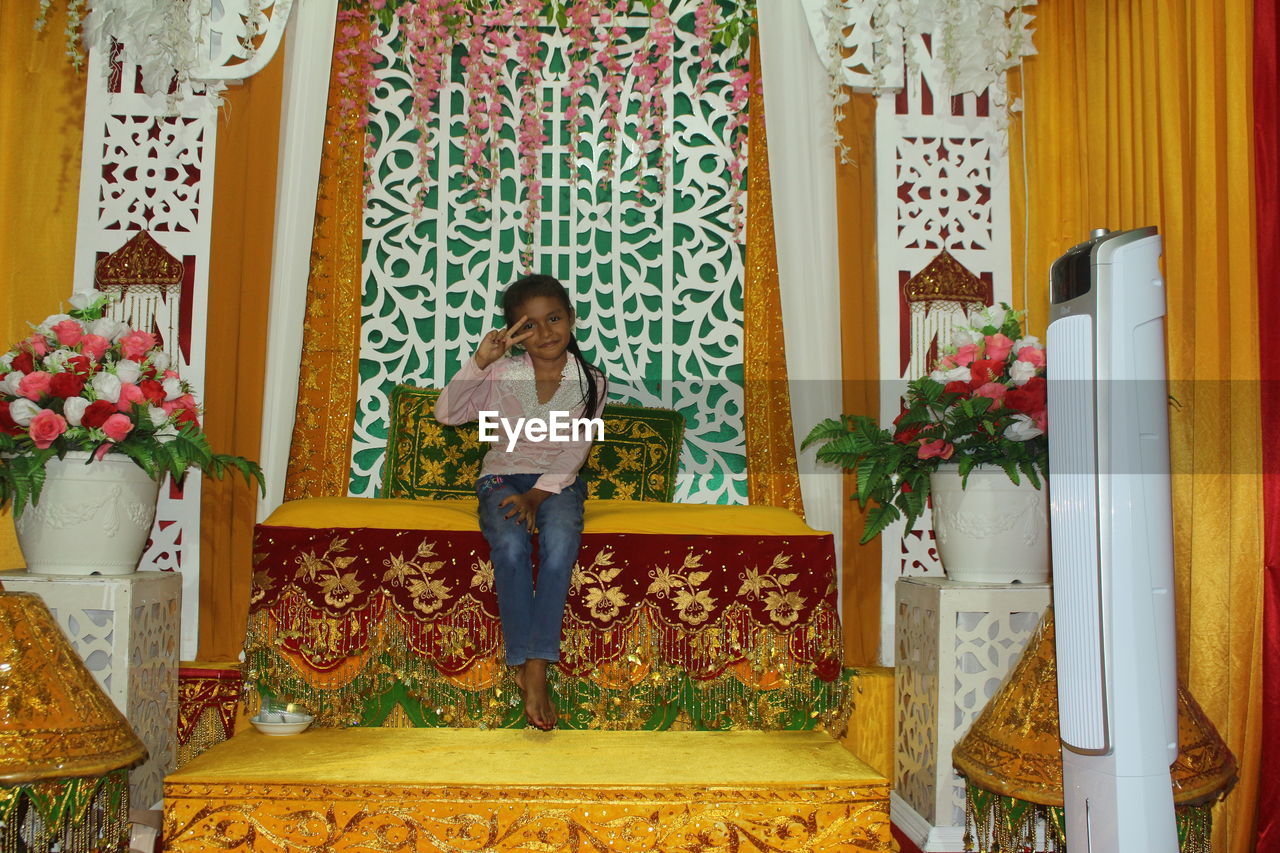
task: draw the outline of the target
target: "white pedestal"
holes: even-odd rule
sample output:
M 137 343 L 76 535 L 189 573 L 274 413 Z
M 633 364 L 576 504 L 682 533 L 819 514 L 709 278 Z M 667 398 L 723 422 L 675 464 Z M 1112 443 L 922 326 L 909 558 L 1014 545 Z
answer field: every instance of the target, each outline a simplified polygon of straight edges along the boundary
M 1019 658 L 1051 597 L 1051 584 L 974 584 L 924 577 L 899 579 L 895 591 L 895 705 L 896 733 L 894 790 L 891 796 L 892 819 L 926 853 L 964 850 L 964 781 L 953 770 L 950 754 Z
M 176 737 L 178 702 L 179 631 L 182 579 L 178 573 L 146 571 L 120 576 L 71 576 L 35 575 L 24 572 L 0 572 L 0 580 L 7 591 L 36 593 L 42 598 L 101 687 L 128 720 L 148 750 L 148 759 L 130 772 L 131 805 L 136 808 L 151 808 L 161 801 L 163 777 L 176 768 Z

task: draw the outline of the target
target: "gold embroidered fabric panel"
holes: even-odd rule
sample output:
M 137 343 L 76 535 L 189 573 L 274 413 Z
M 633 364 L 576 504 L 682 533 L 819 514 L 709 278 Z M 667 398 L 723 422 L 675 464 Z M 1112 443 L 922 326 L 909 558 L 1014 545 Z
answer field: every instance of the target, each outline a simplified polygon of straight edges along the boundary
M 840 713 L 841 635 L 836 606 L 831 536 L 794 536 L 595 533 L 585 532 L 566 607 L 561 657 L 553 684 L 566 726 L 598 728 L 667 727 L 681 723 L 695 727 L 797 728 L 816 725 L 819 717 Z M 257 694 L 285 695 L 310 707 L 322 725 L 387 725 L 407 710 L 420 724 L 503 726 L 520 719 L 509 674 L 502 662 L 502 637 L 486 544 L 478 531 L 353 528 L 308 528 L 259 525 L 245 656 L 250 699 Z
M 891 850 L 887 781 L 824 733 L 561 732 L 535 735 L 514 731 L 398 730 L 357 728 L 311 730 L 295 738 L 268 738 L 250 730 L 211 751 L 165 780 L 165 838 L 170 853 L 232 849 L 262 851 L 413 851 L 417 853 L 500 851 L 611 853 L 686 851 L 753 853 L 799 851 L 846 851 L 850 853 Z
M 743 335 L 745 423 L 748 497 L 750 503 L 785 507 L 803 516 L 793 434 L 780 298 L 762 85 L 756 83 L 749 97 L 749 146 Z M 752 73 L 759 80 L 758 50 L 752 47 Z
M 378 850 L 387 853 L 473 853 L 487 851 L 654 853 L 677 850 L 692 853 L 827 853 L 859 853 L 892 850 L 887 801 L 864 789 L 833 792 L 793 791 L 715 791 L 711 798 L 704 789 L 630 792 L 551 789 L 469 792 L 464 789 L 362 789 L 356 786 L 310 786 L 306 793 L 265 785 L 169 786 L 166 793 L 164 834 L 168 853 L 204 853 L 213 849 L 305 853 Z
M 350 444 L 354 420 L 359 363 L 362 214 L 364 183 L 364 132 L 338 104 L 352 93 L 339 81 L 340 63 L 334 61 L 331 76 L 311 258 L 296 416 L 285 488 L 285 499 L 345 495 L 348 489 Z M 335 55 L 343 49 L 345 27 L 338 27 Z

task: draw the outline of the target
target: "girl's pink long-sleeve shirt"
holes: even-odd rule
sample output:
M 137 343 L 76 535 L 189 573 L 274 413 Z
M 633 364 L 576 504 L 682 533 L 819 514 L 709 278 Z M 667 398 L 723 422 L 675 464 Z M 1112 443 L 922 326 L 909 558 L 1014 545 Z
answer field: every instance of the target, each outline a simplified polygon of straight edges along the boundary
M 518 418 L 550 420 L 552 412 L 566 413 L 568 419 L 583 417 L 585 407 L 584 390 L 577 361 L 571 354 L 567 357 L 559 388 L 547 403 L 539 403 L 533 364 L 527 353 L 498 360 L 484 369 L 477 366 L 473 355 L 445 387 L 435 405 L 435 417 L 441 424 L 458 425 L 479 419 L 482 412 L 493 412 L 509 426 L 497 428 L 497 438 L 484 457 L 480 476 L 523 473 L 541 475 L 533 487 L 552 493 L 558 493 L 574 482 L 591 448 L 591 431 L 580 429 L 578 440 L 552 441 L 535 441 L 522 429 L 515 431 Z M 598 406 L 593 417 L 599 417 L 604 405 L 605 383 L 603 376 L 596 375 Z M 514 444 L 507 450 L 511 431 L 516 433 Z

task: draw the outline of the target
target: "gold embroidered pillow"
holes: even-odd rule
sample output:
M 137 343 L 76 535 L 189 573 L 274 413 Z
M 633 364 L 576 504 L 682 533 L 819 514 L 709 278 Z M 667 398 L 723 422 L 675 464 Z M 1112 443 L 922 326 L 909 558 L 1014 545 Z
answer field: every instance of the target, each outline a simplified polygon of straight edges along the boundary
M 440 390 L 399 384 L 390 395 L 390 422 L 381 493 L 382 498 L 452 499 L 474 497 L 474 485 L 488 445 L 479 441 L 476 423 L 455 427 L 438 424 L 433 413 Z M 685 425 L 682 415 L 672 410 L 608 403 L 603 410 L 604 440 L 596 443 L 581 471 L 590 498 L 669 502 L 673 498 Z

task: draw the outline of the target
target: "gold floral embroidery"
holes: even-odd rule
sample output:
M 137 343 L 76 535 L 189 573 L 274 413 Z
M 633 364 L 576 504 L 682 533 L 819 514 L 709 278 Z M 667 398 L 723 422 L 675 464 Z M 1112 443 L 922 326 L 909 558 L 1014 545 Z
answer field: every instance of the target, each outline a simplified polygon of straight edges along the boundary
M 353 571 L 342 575 L 335 571 L 333 575 L 323 578 L 318 585 L 324 593 L 326 603 L 333 607 L 342 607 L 349 603 L 362 589 L 361 583 Z
M 492 562 L 482 559 L 477 561 L 473 569 L 473 574 L 470 582 L 470 586 L 484 592 L 489 592 L 494 589 L 495 581 L 495 571 Z
M 653 580 L 646 593 L 661 598 L 670 598 L 679 612 L 680 619 L 690 625 L 699 625 L 710 617 L 716 606 L 708 590 L 696 589 L 710 577 L 710 571 L 691 571 L 701 567 L 702 556 L 688 552 L 680 569 L 674 570 L 663 567 L 650 571 L 649 575 Z
M 305 552 L 294 561 L 298 564 L 294 579 L 317 583 L 325 597 L 325 602 L 332 607 L 342 607 L 351 602 L 363 589 L 355 571 L 345 572 L 357 559 L 353 556 L 341 556 L 346 550 L 347 538 L 334 538 L 328 545 L 323 555 L 317 556 L 315 552 Z
M 787 589 L 798 577 L 797 573 L 773 574 L 791 568 L 791 555 L 776 554 L 770 567 L 762 572 L 756 567 L 748 568 L 742 576 L 743 582 L 737 594 L 739 598 L 760 600 L 762 596 L 767 611 L 771 620 L 782 628 L 797 621 L 806 601 L 805 597 L 794 591 Z
M 604 622 L 611 621 L 619 615 L 621 608 L 627 604 L 627 596 L 620 588 L 608 586 L 622 571 L 621 567 L 613 565 L 614 551 L 606 548 L 597 552 L 590 566 L 585 569 L 579 565 L 575 565 L 571 583 L 571 593 L 578 594 L 583 587 L 589 587 L 583 600 L 594 619 Z
M 264 598 L 267 592 L 275 587 L 275 580 L 268 568 L 258 568 L 267 556 L 265 551 L 255 551 L 252 556 L 252 563 L 256 570 L 252 573 L 250 605 L 256 604 Z
M 355 561 L 355 557 L 347 556 L 335 556 L 342 554 L 346 550 L 347 538 L 335 538 L 330 542 L 323 555 L 318 557 L 314 552 L 305 552 L 294 561 L 300 566 L 295 573 L 295 580 L 304 580 L 308 582 L 314 582 L 321 573 L 332 570 L 336 575 L 348 567 Z
M 424 541 L 419 544 L 413 559 L 406 560 L 401 554 L 391 554 L 382 564 L 387 567 L 382 579 L 384 583 L 404 586 L 411 598 L 415 609 L 425 614 L 431 614 L 441 609 L 451 596 L 452 591 L 450 587 L 434 575 L 444 567 L 446 561 L 430 559 L 436 556 L 434 542 Z

